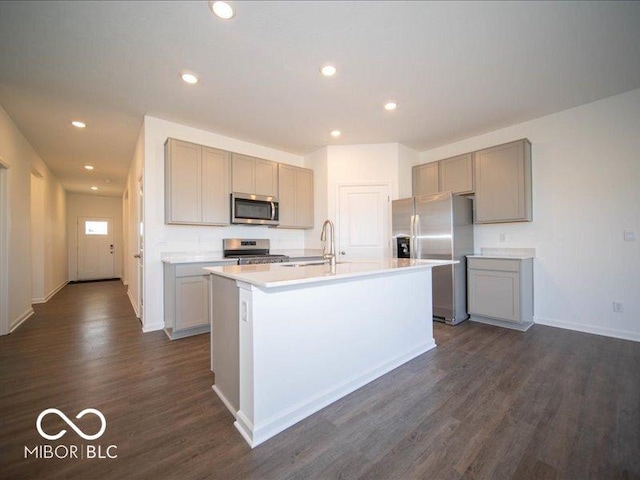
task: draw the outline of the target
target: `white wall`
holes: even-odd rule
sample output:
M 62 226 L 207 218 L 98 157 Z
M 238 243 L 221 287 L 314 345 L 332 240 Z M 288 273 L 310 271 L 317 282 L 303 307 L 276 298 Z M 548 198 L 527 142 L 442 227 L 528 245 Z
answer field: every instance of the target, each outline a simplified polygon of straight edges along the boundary
M 410 148 L 398 143 L 398 194 L 397 198 L 404 198 L 412 196 L 412 167 L 420 163 L 420 153 Z
M 640 237 L 634 242 L 623 242 L 623 229 L 631 229 L 640 235 L 640 89 L 468 139 L 421 153 L 421 164 L 526 137 L 532 141 L 533 197 L 533 222 L 475 226 L 475 251 L 483 247 L 535 247 L 537 256 L 534 266 L 535 322 L 617 337 L 640 340 Z M 624 302 L 624 313 L 614 313 L 611 306 L 614 300 Z M 499 243 L 500 233 L 507 234 L 507 242 Z
M 122 240 L 122 198 L 118 197 L 110 197 L 86 194 L 67 193 L 67 228 L 68 250 L 68 269 L 69 281 L 77 281 L 78 217 L 93 217 L 112 218 L 114 222 L 115 260 L 115 277 L 120 278 L 122 275 L 122 261 L 123 257 Z
M 138 261 L 132 256 L 139 252 L 139 225 L 141 214 L 139 210 L 140 202 L 140 180 L 142 180 L 145 148 L 144 147 L 145 127 L 143 122 L 139 133 L 126 182 L 125 193 L 128 197 L 126 202 L 123 195 L 123 207 L 128 209 L 123 216 L 127 220 L 126 231 L 126 237 L 124 241 L 124 249 L 123 261 L 128 295 L 137 317 L 141 318 L 143 313 L 140 308 L 140 297 Z
M 221 227 L 201 226 L 164 225 L 164 144 L 167 138 L 171 137 L 212 147 L 302 167 L 303 157 L 271 148 L 246 142 L 206 131 L 152 117 L 146 115 L 144 129 L 144 163 L 145 213 L 145 267 L 143 329 L 147 331 L 160 329 L 164 327 L 162 291 L 163 285 L 163 270 L 161 259 L 163 253 L 167 252 L 222 251 L 222 238 L 238 237 L 249 238 L 269 238 L 273 250 L 299 249 L 304 248 L 304 232 L 299 230 L 283 230 L 265 227 L 237 226 Z
M 329 218 L 327 197 L 328 195 L 328 147 L 324 147 L 306 156 L 304 160 L 304 167 L 314 170 L 314 228 L 305 230 L 305 248 L 310 249 L 318 249 L 323 247 L 320 241 L 321 227 L 324 221 Z
M 46 300 L 67 282 L 67 264 L 65 192 L 59 182 L 38 156 L 3 108 L 0 106 L 0 157 L 9 167 L 8 175 L 9 191 L 9 250 L 8 281 L 9 322 L 12 329 L 32 313 L 31 302 L 31 230 L 30 226 L 31 210 L 30 191 L 32 171 L 43 178 L 44 186 L 44 260 L 41 266 L 44 273 L 44 295 Z
M 45 260 L 45 224 L 44 211 L 45 203 L 44 180 L 37 172 L 32 172 L 30 176 L 30 200 L 31 204 L 30 209 L 31 263 L 32 267 L 31 272 L 31 299 L 32 303 L 39 303 L 44 302 L 45 295 L 44 276 L 45 273 L 43 267 Z
M 306 248 L 321 248 L 320 233 L 322 222 L 328 218 L 337 222 L 339 186 L 344 185 L 389 185 L 392 199 L 411 195 L 411 167 L 419 162 L 419 153 L 399 143 L 388 143 L 384 144 L 368 144 L 333 146 L 324 147 L 305 157 L 305 166 L 314 170 L 315 184 L 315 229 L 306 231 L 305 244 Z

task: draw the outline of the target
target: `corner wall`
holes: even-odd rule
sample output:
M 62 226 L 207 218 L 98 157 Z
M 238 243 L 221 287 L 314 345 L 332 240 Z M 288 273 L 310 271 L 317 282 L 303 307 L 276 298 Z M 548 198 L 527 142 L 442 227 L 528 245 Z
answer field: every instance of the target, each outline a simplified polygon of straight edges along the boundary
M 483 247 L 515 248 L 520 247 L 535 247 L 537 257 L 534 263 L 535 322 L 570 329 L 640 341 L 640 226 L 640 89 L 420 153 L 421 164 L 526 137 L 532 141 L 533 206 L 533 222 L 474 226 L 476 252 Z M 624 229 L 634 230 L 637 238 L 635 242 L 623 242 Z M 613 301 L 624 302 L 624 313 L 613 313 Z M 499 238 L 504 232 L 508 241 L 500 243 Z
M 32 297 L 31 286 L 31 200 L 30 195 L 31 173 L 34 172 L 43 179 L 44 203 L 43 207 L 44 229 L 44 262 L 37 268 L 42 268 L 44 284 L 44 302 L 48 299 L 67 283 L 66 206 L 65 190 L 37 154 L 4 109 L 0 106 L 0 156 L 8 166 L 9 204 L 9 225 L 8 308 L 9 327 L 13 329 L 32 314 L 31 301 Z
M 132 257 L 139 252 L 139 231 L 144 230 L 140 226 L 140 183 L 139 179 L 143 181 L 144 145 L 145 127 L 142 123 L 134 151 L 123 195 L 123 208 L 128 209 L 122 213 L 127 225 L 122 228 L 126 235 L 123 241 L 123 262 L 125 274 L 125 283 L 127 287 L 127 293 L 137 318 L 142 319 L 143 312 L 140 307 L 140 278 L 137 258 Z
M 305 248 L 323 248 L 319 239 L 322 222 L 328 218 L 337 222 L 339 186 L 344 185 L 389 185 L 392 199 L 400 198 L 411 195 L 411 167 L 419 162 L 419 153 L 399 143 L 387 143 L 383 144 L 365 144 L 332 146 L 324 147 L 305 157 L 305 166 L 314 170 L 315 186 L 315 229 L 306 231 L 305 238 Z
M 187 126 L 152 117 L 146 115 L 144 126 L 144 234 L 145 238 L 144 267 L 144 297 L 143 328 L 145 332 L 164 328 L 163 273 L 162 254 L 166 252 L 222 252 L 222 238 L 270 238 L 272 250 L 303 249 L 305 235 L 302 230 L 293 230 L 235 225 L 226 227 L 202 226 L 164 225 L 164 144 L 167 138 L 171 137 L 199 144 L 288 164 L 303 166 L 303 157 L 271 148 L 246 142 Z

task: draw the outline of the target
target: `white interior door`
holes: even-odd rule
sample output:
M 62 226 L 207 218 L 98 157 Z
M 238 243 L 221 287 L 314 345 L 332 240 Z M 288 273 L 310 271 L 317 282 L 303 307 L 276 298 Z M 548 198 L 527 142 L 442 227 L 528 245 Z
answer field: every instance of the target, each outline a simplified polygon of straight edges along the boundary
M 9 238 L 9 221 L 8 223 L 9 211 L 8 180 L 8 167 L 0 157 L 0 335 L 6 335 L 9 333 L 8 290 L 8 278 Z
M 114 222 L 112 218 L 83 217 L 78 217 L 78 280 L 86 280 L 107 279 L 115 277 L 115 247 Z
M 390 198 L 390 189 L 388 185 L 339 186 L 338 217 L 338 255 L 342 261 L 385 258 L 390 256 L 389 246 L 390 230 L 389 220 Z
M 30 176 L 30 207 L 31 247 L 31 299 L 32 303 L 40 303 L 44 302 L 45 292 L 44 280 L 45 264 L 45 217 L 44 213 L 45 207 L 45 202 L 44 181 L 43 177 L 32 172 Z
M 137 300 L 139 317 L 141 321 L 144 321 L 143 316 L 143 311 L 144 305 L 143 301 L 144 297 L 144 201 L 143 176 L 141 175 L 138 179 L 138 253 L 133 256 L 137 258 L 138 277 L 138 296 Z

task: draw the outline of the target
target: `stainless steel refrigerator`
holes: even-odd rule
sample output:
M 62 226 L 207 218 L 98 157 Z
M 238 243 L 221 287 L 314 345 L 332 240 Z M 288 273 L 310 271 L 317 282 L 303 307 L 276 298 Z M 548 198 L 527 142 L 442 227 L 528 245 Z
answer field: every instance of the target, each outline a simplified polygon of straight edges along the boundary
M 434 267 L 433 272 L 433 319 L 454 325 L 468 319 L 466 296 L 466 255 L 472 254 L 474 250 L 472 214 L 472 199 L 445 192 L 440 194 L 419 196 L 392 201 L 392 228 L 394 257 L 402 258 L 460 260 L 459 264 Z

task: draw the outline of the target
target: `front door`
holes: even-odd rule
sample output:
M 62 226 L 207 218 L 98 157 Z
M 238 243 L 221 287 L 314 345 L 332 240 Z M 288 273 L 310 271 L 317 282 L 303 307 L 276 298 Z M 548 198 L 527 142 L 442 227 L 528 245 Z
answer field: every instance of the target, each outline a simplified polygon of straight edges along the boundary
M 345 261 L 361 259 L 380 259 L 390 256 L 389 241 L 389 229 L 390 189 L 388 185 L 339 186 L 338 224 L 337 228 L 338 242 L 338 253 L 340 261 Z
M 78 217 L 78 280 L 86 280 L 109 279 L 115 277 L 115 265 L 114 222 L 112 218 Z

